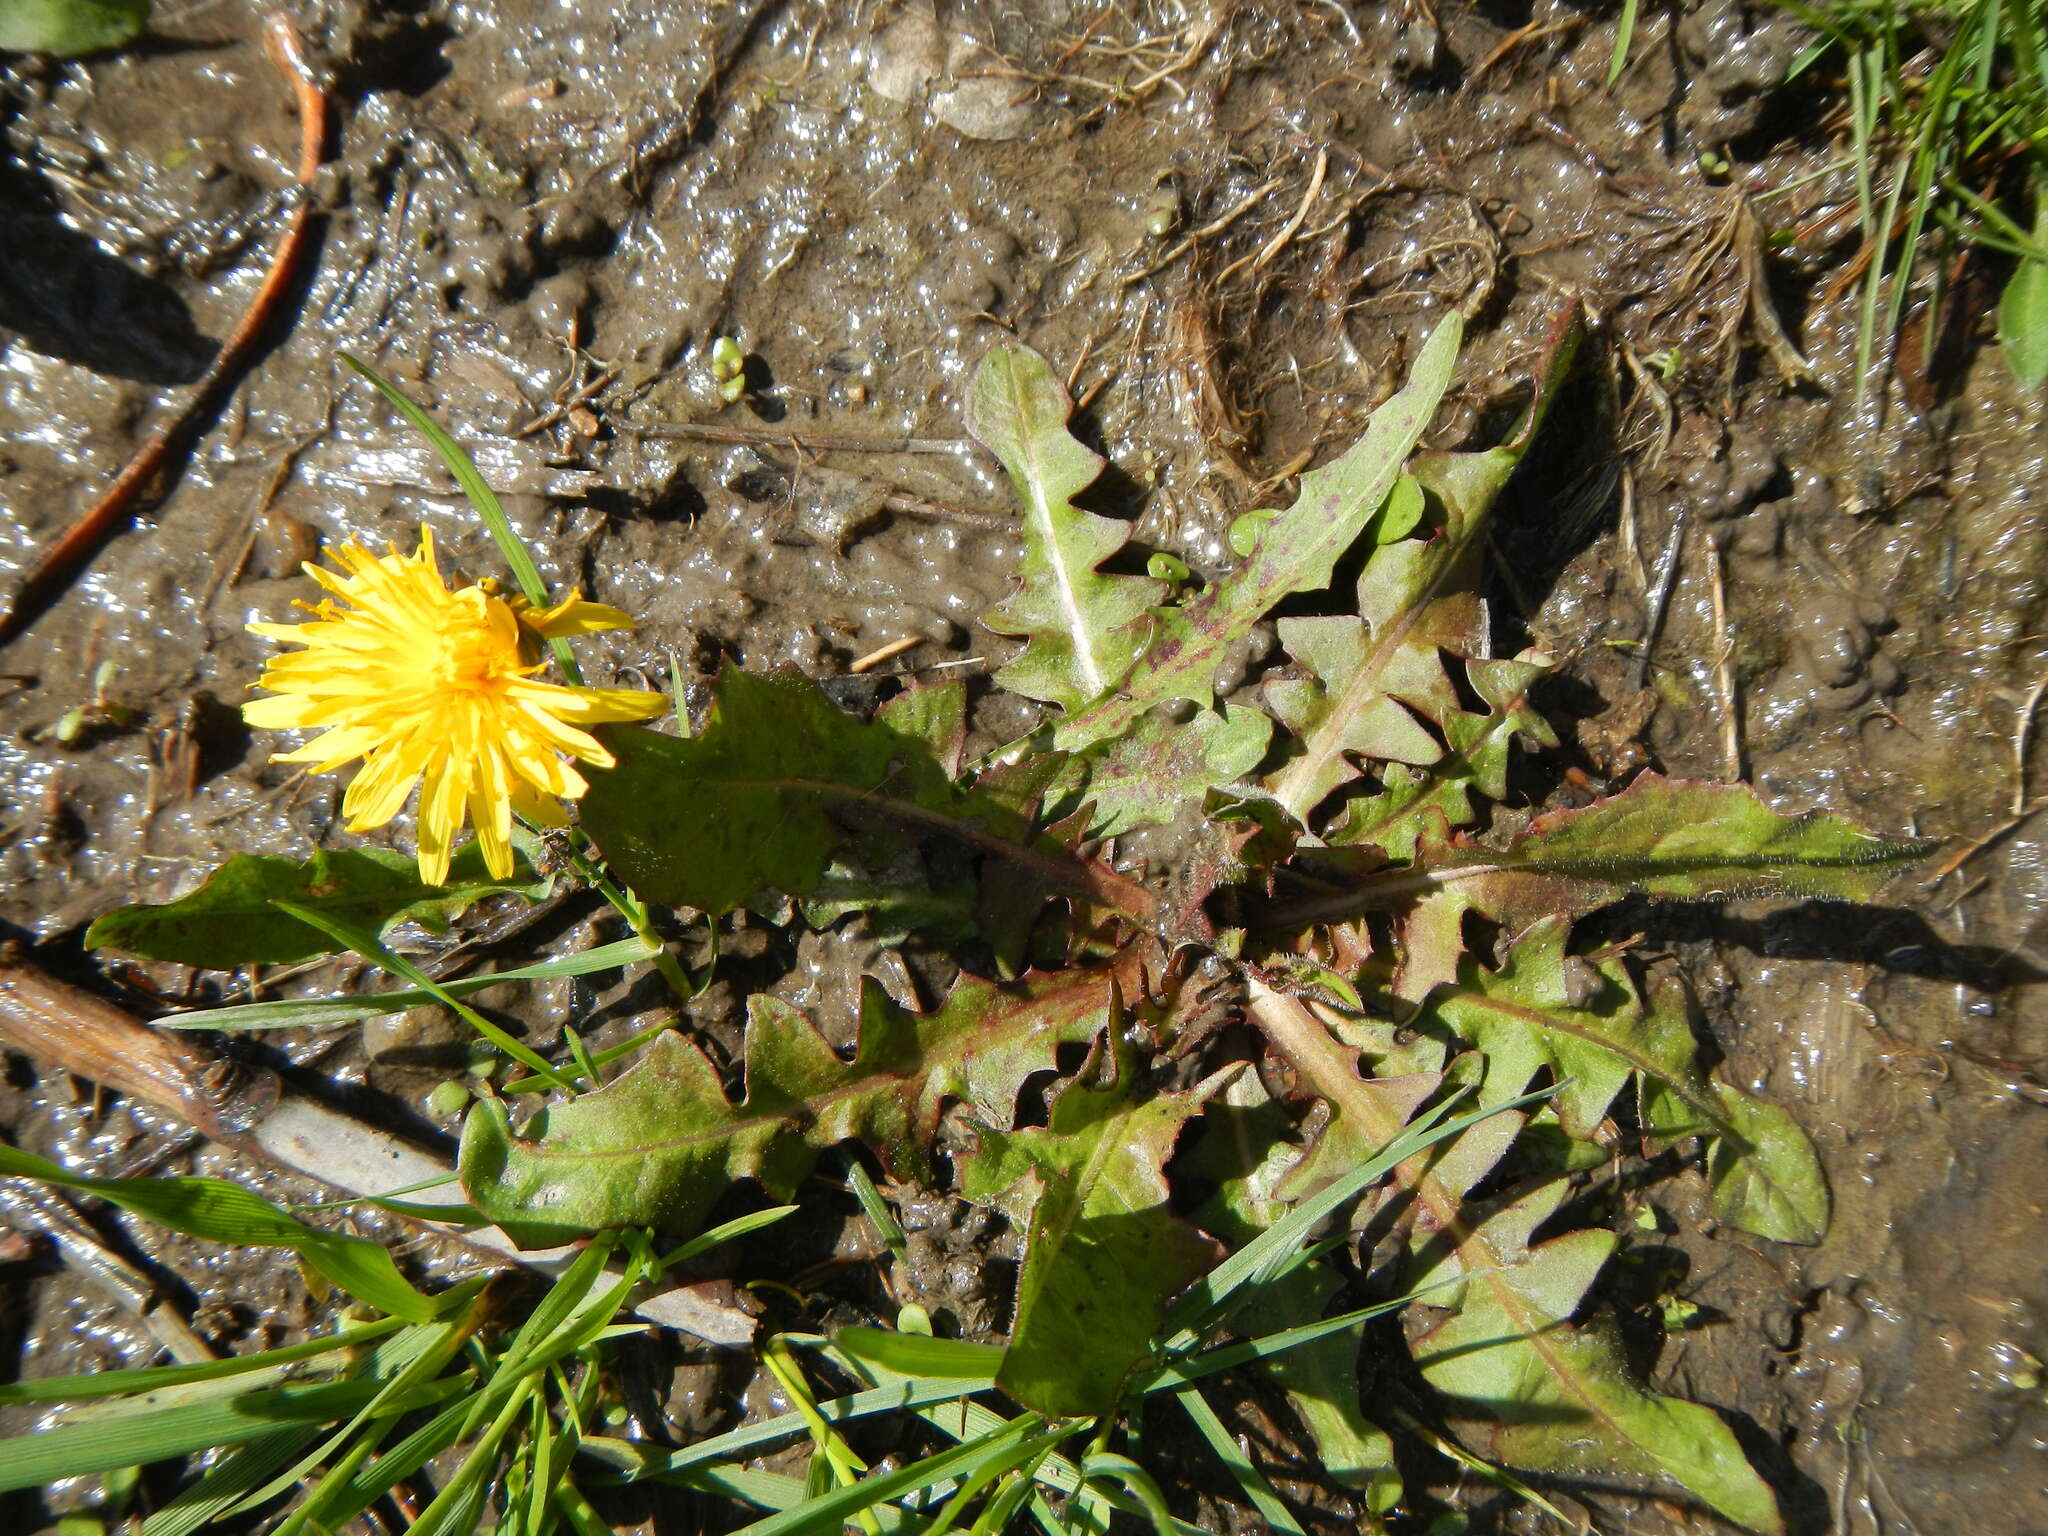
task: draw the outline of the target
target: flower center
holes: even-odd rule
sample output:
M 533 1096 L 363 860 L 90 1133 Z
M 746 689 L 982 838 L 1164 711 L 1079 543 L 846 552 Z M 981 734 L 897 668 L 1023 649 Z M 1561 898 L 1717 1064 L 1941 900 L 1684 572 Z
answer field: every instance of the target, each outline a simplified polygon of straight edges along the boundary
M 458 608 L 438 634 L 439 649 L 434 666 L 435 682 L 446 688 L 472 690 L 489 689 L 518 667 L 516 648 L 509 648 L 491 623 L 488 609 L 472 613 Z

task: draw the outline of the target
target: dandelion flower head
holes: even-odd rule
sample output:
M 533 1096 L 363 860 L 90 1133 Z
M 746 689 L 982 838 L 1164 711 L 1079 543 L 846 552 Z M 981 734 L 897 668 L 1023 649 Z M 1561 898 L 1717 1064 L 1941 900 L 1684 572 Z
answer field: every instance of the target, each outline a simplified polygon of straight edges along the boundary
M 641 690 L 571 687 L 541 681 L 540 641 L 632 626 L 620 611 L 572 596 L 551 608 L 534 609 L 478 584 L 450 591 L 437 567 L 431 534 L 423 527 L 416 553 L 376 555 L 354 540 L 336 552 L 340 571 L 303 567 L 331 596 L 305 606 L 315 617 L 295 624 L 250 623 L 252 633 L 304 648 L 272 659 L 258 681 L 275 696 L 252 700 L 242 710 L 249 725 L 269 729 L 319 729 L 323 734 L 275 760 L 308 763 L 316 774 L 333 771 L 359 758 L 363 763 L 342 803 L 348 832 L 360 833 L 388 824 L 420 783 L 417 860 L 425 883 L 445 884 L 453 845 L 466 821 L 473 823 L 488 869 L 498 879 L 512 874 L 511 817 L 543 825 L 563 824 L 562 801 L 580 798 L 588 785 L 571 760 L 607 769 L 615 758 L 585 727 L 651 718 L 668 708 L 666 696 Z

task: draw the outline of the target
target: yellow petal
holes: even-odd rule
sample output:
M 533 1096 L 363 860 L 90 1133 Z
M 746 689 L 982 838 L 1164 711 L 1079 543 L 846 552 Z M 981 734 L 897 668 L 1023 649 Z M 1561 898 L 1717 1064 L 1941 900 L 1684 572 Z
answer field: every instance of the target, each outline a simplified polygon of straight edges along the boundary
M 489 872 L 493 878 L 502 880 L 510 877 L 515 867 L 512 847 L 509 840 L 509 799 L 493 798 L 473 793 L 469 799 L 469 812 Z
M 568 818 L 558 799 L 550 795 L 536 792 L 524 783 L 514 787 L 511 802 L 512 812 L 529 825 L 550 828 L 559 828 L 568 825 Z
M 329 730 L 294 751 L 272 755 L 274 761 L 307 763 L 314 774 L 328 773 L 359 757 L 364 757 L 384 742 L 385 736 L 376 730 L 358 725 L 342 725 Z
M 595 724 L 644 720 L 656 717 L 670 710 L 673 701 L 664 693 L 634 689 L 600 689 L 523 681 L 507 691 L 561 720 L 582 724 Z
M 293 695 L 278 695 L 246 701 L 242 707 L 243 720 L 252 727 L 263 729 L 296 729 L 305 727 L 307 712 L 315 707 L 313 701 Z
M 389 822 L 403 806 L 424 765 L 412 760 L 408 754 L 386 749 L 370 758 L 365 767 L 350 784 L 344 797 L 343 810 L 348 830 L 353 833 L 372 830 Z
M 543 639 L 569 638 L 602 631 L 631 629 L 634 623 L 625 613 L 613 607 L 583 601 L 579 590 L 573 590 L 567 599 L 551 607 L 527 610 L 520 615 L 520 623 Z
M 467 795 L 464 775 L 457 764 L 446 764 L 429 771 L 422 793 L 418 819 L 418 857 L 423 879 L 428 884 L 445 885 L 454 841 L 462 826 Z

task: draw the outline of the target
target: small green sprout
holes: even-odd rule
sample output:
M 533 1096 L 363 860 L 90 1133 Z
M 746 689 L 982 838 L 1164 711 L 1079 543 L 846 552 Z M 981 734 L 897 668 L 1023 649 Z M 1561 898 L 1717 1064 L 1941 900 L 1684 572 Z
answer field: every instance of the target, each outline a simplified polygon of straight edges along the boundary
M 738 343 L 730 336 L 721 336 L 713 342 L 710 355 L 710 371 L 721 399 L 728 403 L 737 402 L 745 394 L 745 357 Z

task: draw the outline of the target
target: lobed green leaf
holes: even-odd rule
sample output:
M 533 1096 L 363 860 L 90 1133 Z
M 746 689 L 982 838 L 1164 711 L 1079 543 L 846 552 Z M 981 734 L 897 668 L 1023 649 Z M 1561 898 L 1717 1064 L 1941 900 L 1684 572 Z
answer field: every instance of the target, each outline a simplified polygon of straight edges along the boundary
M 986 354 L 970 386 L 966 414 L 967 430 L 1003 462 L 1024 509 L 1020 589 L 982 618 L 983 626 L 997 633 L 1027 639 L 1023 651 L 994 675 L 999 685 L 1072 713 L 1106 693 L 1123 678 L 1144 649 L 1151 627 L 1150 611 L 1166 587 L 1150 577 L 1105 574 L 1097 568 L 1129 539 L 1128 525 L 1075 508 L 1071 500 L 1099 474 L 1102 461 L 1066 431 L 1072 404 L 1043 357 L 1021 343 L 1005 343 Z
M 1183 1126 L 1226 1077 L 1221 1073 L 1185 1093 L 1138 1097 L 1120 1088 L 1096 1089 L 1073 1083 L 1055 1100 L 1047 1126 L 1011 1132 L 983 1131 L 976 1151 L 960 1162 L 961 1189 L 968 1199 L 1000 1208 L 1024 1230 L 1026 1249 L 1017 1287 L 1011 1339 L 996 1381 L 1021 1403 L 1058 1418 L 1111 1412 L 1132 1367 L 1148 1352 L 1171 1298 L 1215 1261 L 1218 1246 L 1170 1211 L 1164 1168 Z
M 718 1072 L 696 1047 L 673 1033 L 657 1037 L 637 1064 L 609 1086 L 543 1113 L 521 1138 L 513 1136 L 500 1105 L 479 1102 L 464 1125 L 458 1168 L 476 1207 L 526 1246 L 548 1246 L 592 1230 L 635 1225 L 691 1228 L 736 1179 L 753 1178 L 775 1198 L 788 1199 L 821 1151 L 847 1139 L 864 1141 L 901 1177 L 930 1177 L 929 1144 L 944 1102 L 963 1099 L 983 1125 L 1008 1126 L 1025 1078 L 1057 1067 L 1059 1047 L 1091 1042 L 1109 1022 L 1112 981 L 1137 991 L 1140 957 L 1127 950 L 1112 966 L 1027 976 L 1011 984 L 964 978 L 937 1011 L 919 1016 L 900 1009 L 871 980 L 863 991 L 860 1039 L 852 1062 L 844 1061 L 795 1009 L 766 996 L 752 998 L 744 1048 L 745 1090 L 738 1103 L 728 1100 Z
M 1400 478 L 1403 467 L 1449 386 L 1462 334 L 1462 320 L 1455 313 L 1443 320 L 1425 343 L 1403 388 L 1376 410 L 1362 439 L 1333 462 L 1304 474 L 1294 507 L 1255 524 L 1255 545 L 1241 566 L 1186 603 L 1157 610 L 1157 635 L 1140 664 L 1119 688 L 1059 723 L 1054 737 L 1061 749 L 1075 751 L 1123 736 L 1155 705 L 1185 699 L 1207 708 L 1214 700 L 1216 676 L 1229 650 L 1286 596 L 1327 588 L 1337 562 L 1380 514 Z

